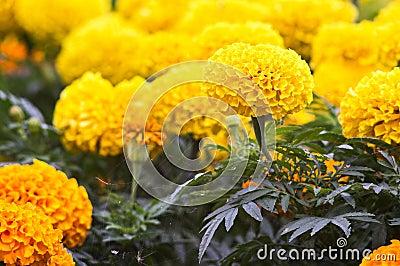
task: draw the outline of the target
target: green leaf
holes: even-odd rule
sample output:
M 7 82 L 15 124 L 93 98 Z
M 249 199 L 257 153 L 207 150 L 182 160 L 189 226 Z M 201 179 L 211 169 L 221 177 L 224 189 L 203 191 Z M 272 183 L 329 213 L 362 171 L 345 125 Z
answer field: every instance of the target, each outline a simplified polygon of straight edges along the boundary
M 276 130 L 276 136 L 284 135 L 289 134 L 293 132 L 301 129 L 301 127 L 299 126 L 284 126 L 280 127 L 277 127 Z
M 263 219 L 261 212 L 258 206 L 253 202 L 249 202 L 247 203 L 242 205 L 242 207 L 246 212 L 247 213 L 253 218 L 258 221 L 262 221 Z
M 326 128 L 321 127 L 317 127 L 309 130 L 304 131 L 295 137 L 293 141 L 293 144 L 297 144 L 305 142 L 308 140 L 312 140 L 313 138 L 314 137 L 320 134 Z
M 351 233 L 351 227 L 350 229 L 351 224 L 348 220 L 342 217 L 335 217 L 331 222 L 341 228 L 344 233 L 347 236 L 345 237 L 349 237 Z
M 314 235 L 322 229 L 328 224 L 330 223 L 330 219 L 322 219 L 315 223 L 315 224 L 312 230 L 311 235 L 312 236 Z
M 226 212 L 225 221 L 225 226 L 227 233 L 230 230 L 234 223 L 234 221 L 238 213 L 238 208 L 234 208 Z
M 288 209 L 290 199 L 290 195 L 285 194 L 281 196 L 281 207 L 283 212 L 286 213 Z
M 277 199 L 278 198 L 269 197 L 265 197 L 261 199 L 259 199 L 255 202 L 260 205 L 263 208 L 268 211 L 273 212 Z
M 208 225 L 207 229 L 204 234 L 201 240 L 201 242 L 199 247 L 198 260 L 200 264 L 202 258 L 214 235 L 214 234 L 218 227 L 220 225 L 224 218 L 224 215 L 220 214 L 218 216 L 211 221 Z M 203 227 L 202 231 L 204 229 Z
M 344 192 L 340 194 L 343 199 L 351 206 L 354 208 L 356 207 L 356 203 L 354 199 L 349 193 Z

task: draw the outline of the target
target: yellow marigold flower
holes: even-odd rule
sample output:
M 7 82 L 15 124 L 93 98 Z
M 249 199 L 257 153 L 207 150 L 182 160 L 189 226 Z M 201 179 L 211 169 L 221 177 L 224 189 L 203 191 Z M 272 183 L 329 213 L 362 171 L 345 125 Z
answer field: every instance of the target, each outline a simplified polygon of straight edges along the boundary
M 16 0 L 2 0 L 0 7 L 0 35 L 4 32 L 10 32 L 18 28 L 14 15 L 14 7 Z
M 138 39 L 141 38 L 137 30 L 135 30 L 120 17 L 115 14 L 100 17 L 89 22 L 77 28 L 63 41 L 61 51 L 56 61 L 56 66 L 59 73 L 65 82 L 68 83 L 79 77 L 88 71 L 99 72 L 108 80 L 115 84 L 125 79 L 133 78 L 136 74 L 138 55 L 136 51 L 137 47 Z
M 339 116 L 339 120 L 343 129 L 343 135 L 346 137 L 377 137 L 390 144 L 396 144 L 400 143 L 400 116 L 399 112 L 400 100 L 400 95 L 398 92 L 400 80 L 400 69 L 397 67 L 390 72 L 376 71 L 370 76 L 364 77 L 357 85 L 354 89 L 349 89 L 342 101 L 340 106 L 341 112 Z
M 334 0 L 278 0 L 272 5 L 273 15 L 267 18 L 266 21 L 272 24 L 272 26 L 278 30 L 283 37 L 286 46 L 295 50 L 307 60 L 310 60 L 311 47 L 314 35 L 316 34 L 320 26 L 331 23 L 340 21 L 353 22 L 357 16 L 357 9 L 350 2 Z
M 355 62 L 362 66 L 373 65 L 377 65 L 379 50 L 379 39 L 376 25 L 372 22 L 368 21 L 364 21 L 358 24 L 341 22 L 323 26 L 319 31 L 314 40 L 313 46 L 312 63 L 313 68 L 318 67 L 318 64 L 325 61 L 334 61 L 341 60 Z
M 75 265 L 70 254 L 63 248 L 61 243 L 63 235 L 61 229 L 55 229 L 50 218 L 36 206 L 30 203 L 23 204 L 9 203 L 0 199 L 0 260 L 9 265 L 61 265 L 65 266 L 70 265 Z
M 264 43 L 284 47 L 283 43 L 283 39 L 276 30 L 274 30 L 270 24 L 259 22 L 233 23 L 222 22 L 206 27 L 197 38 L 196 40 L 199 45 L 199 49 L 202 50 L 200 58 L 207 59 L 219 49 L 236 42 L 240 42 L 254 44 Z
M 379 62 L 383 68 L 387 68 L 390 69 L 394 67 L 399 65 L 400 57 L 400 36 L 398 33 L 400 26 L 400 19 L 397 23 L 388 23 L 378 27 L 377 29 L 380 42 L 379 49 Z
M 0 71 L 6 74 L 10 74 L 14 72 L 18 68 L 20 61 L 26 59 L 27 55 L 27 48 L 25 44 L 21 41 L 13 34 L 8 34 L 0 43 Z
M 54 110 L 53 125 L 63 133 L 62 140 L 66 148 L 71 151 L 82 151 L 86 152 L 97 153 L 102 156 L 114 156 L 122 153 L 122 132 L 123 118 L 130 99 L 134 92 L 142 83 L 144 79 L 138 76 L 129 81 L 125 81 L 120 83 L 114 87 L 109 81 L 103 78 L 100 73 L 87 72 L 80 78 L 76 80 L 70 85 L 63 90 Z
M 315 86 L 314 92 L 319 95 L 327 99 L 332 104 L 339 107 L 342 99 L 348 90 L 348 89 L 357 85 L 361 78 L 376 70 L 376 66 L 363 66 L 356 62 L 351 61 L 335 60 L 336 61 L 326 60 L 328 61 L 321 62 L 315 70 L 313 74 L 314 78 Z
M 391 239 L 391 244 L 386 246 L 382 246 L 373 251 L 369 256 L 363 258 L 361 263 L 360 266 L 392 266 L 399 265 L 400 261 L 400 241 L 395 239 Z
M 280 47 L 266 44 L 261 44 L 255 45 L 240 43 L 235 43 L 219 50 L 208 60 L 229 65 L 239 70 L 248 76 L 259 86 L 260 90 L 255 91 L 254 87 L 250 88 L 241 86 L 239 89 L 244 98 L 240 97 L 237 93 L 219 85 L 209 84 L 203 87 L 209 96 L 222 100 L 228 104 L 241 115 L 246 116 L 265 115 L 271 112 L 275 120 L 281 118 L 287 114 L 298 112 L 312 101 L 312 91 L 314 86 L 313 79 L 307 64 L 295 51 L 289 49 L 287 50 Z M 224 73 L 227 71 L 223 69 Z
M 129 20 L 136 27 L 148 32 L 153 32 L 163 30 L 167 30 L 173 26 L 183 15 L 187 8 L 188 2 L 184 0 L 171 0 L 167 1 L 159 0 L 118 0 L 116 4 L 116 10 Z
M 177 24 L 175 28 L 176 30 L 194 34 L 196 30 L 200 32 L 207 26 L 220 22 L 242 23 L 248 21 L 262 21 L 271 16 L 272 14 L 269 9 L 259 4 L 241 0 L 204 0 L 200 1 L 192 1 L 189 6 L 185 16 Z
M 374 21 L 380 24 L 383 24 L 395 22 L 400 22 L 399 11 L 400 13 L 400 1 L 398 0 L 391 0 L 385 7 L 380 10 L 378 14 L 375 18 Z
M 197 54 L 196 48 L 192 39 L 189 35 L 185 34 L 166 32 L 157 32 L 157 33 L 145 35 L 139 41 L 137 51 L 137 58 L 133 58 L 136 63 L 135 73 L 144 77 L 148 77 L 160 70 L 171 65 L 182 62 L 197 59 L 196 52 Z
M 18 23 L 29 33 L 38 40 L 43 41 L 54 41 L 58 43 L 68 34 L 70 30 L 84 22 L 106 13 L 111 9 L 110 1 L 104 0 L 88 0 L 84 1 L 76 0 L 63 1 L 41 0 L 16 0 L 15 13 Z
M 86 237 L 91 225 L 92 206 L 87 193 L 84 187 L 78 185 L 76 179 L 67 177 L 64 173 L 41 161 L 35 160 L 32 165 L 7 165 L 0 168 L 0 199 L 6 202 L 21 204 L 30 203 L 36 206 L 46 214 L 54 227 L 61 230 L 64 237 L 64 243 L 67 247 L 71 248 L 82 245 Z

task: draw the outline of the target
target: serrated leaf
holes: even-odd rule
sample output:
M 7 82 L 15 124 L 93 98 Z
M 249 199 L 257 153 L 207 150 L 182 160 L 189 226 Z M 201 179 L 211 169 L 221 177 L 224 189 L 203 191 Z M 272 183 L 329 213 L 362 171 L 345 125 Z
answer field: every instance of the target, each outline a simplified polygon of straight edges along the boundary
M 246 212 L 247 213 L 256 220 L 258 221 L 262 221 L 263 218 L 259 207 L 253 202 L 249 202 L 247 203 L 242 205 L 242 207 Z
M 356 207 L 356 203 L 354 199 L 350 194 L 346 192 L 343 192 L 340 194 L 343 199 L 351 206 L 354 208 Z
M 289 134 L 297 130 L 301 129 L 301 127 L 297 126 L 282 126 L 284 127 L 280 127 L 276 128 L 276 133 L 275 131 L 276 136 L 284 135 Z
M 297 229 L 297 228 L 301 227 L 306 224 L 309 223 L 313 222 L 316 220 L 320 219 L 320 217 L 305 217 L 298 220 L 291 222 L 284 226 L 283 230 L 281 234 L 282 235 L 283 235 Z
M 292 241 L 299 236 L 312 229 L 314 225 L 314 223 L 310 223 L 306 224 L 294 231 L 292 235 L 290 236 L 289 241 L 290 242 Z
M 383 151 L 378 151 L 390 164 L 393 167 L 391 168 L 396 168 L 396 164 L 392 156 L 391 156 L 385 152 Z
M 256 203 L 258 204 L 263 208 L 268 211 L 272 212 L 274 209 L 277 199 L 278 198 L 270 198 L 264 197 L 264 198 L 257 200 Z
M 337 148 L 344 149 L 352 150 L 355 149 L 351 146 L 347 144 L 344 144 L 337 146 Z
M 234 223 L 234 221 L 238 213 L 238 208 L 234 208 L 226 212 L 225 221 L 225 226 L 227 233 L 230 230 Z
M 218 227 L 221 223 L 222 222 L 224 217 L 220 215 L 213 219 L 211 224 L 209 225 L 202 238 L 201 241 L 199 248 L 198 259 L 200 264 L 202 257 L 203 257 L 206 250 L 209 245 L 214 234 Z
M 312 236 L 314 235 L 322 229 L 328 224 L 331 222 L 330 219 L 322 219 L 315 223 L 315 224 L 312 230 L 311 235 Z
M 298 144 L 304 142 L 308 140 L 310 140 L 324 130 L 326 130 L 322 127 L 318 127 L 308 130 L 304 131 L 298 135 L 294 138 L 293 144 Z
M 344 233 L 347 236 L 345 237 L 349 237 L 351 232 L 351 227 L 350 229 L 351 224 L 348 220 L 342 217 L 334 217 L 336 218 L 332 219 L 332 223 L 336 225 L 340 228 L 341 228 Z
M 394 218 L 390 220 L 389 219 L 389 224 L 392 226 L 399 226 L 400 224 L 400 218 Z
M 343 175 L 353 176 L 360 177 L 365 177 L 365 176 L 362 172 L 354 171 L 349 171 L 345 170 L 347 171 L 341 171 L 340 174 Z
M 281 196 L 281 202 L 280 200 L 282 210 L 285 214 L 286 213 L 288 209 L 290 199 L 290 195 L 285 194 Z

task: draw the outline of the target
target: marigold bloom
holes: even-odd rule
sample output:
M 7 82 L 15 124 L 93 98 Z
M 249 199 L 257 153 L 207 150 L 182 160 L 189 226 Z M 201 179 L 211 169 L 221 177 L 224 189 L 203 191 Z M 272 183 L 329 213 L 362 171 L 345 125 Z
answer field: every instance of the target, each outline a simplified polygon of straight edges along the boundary
M 167 1 L 159 0 L 118 0 L 116 4 L 116 10 L 126 18 L 136 27 L 148 32 L 153 32 L 163 30 L 167 30 L 173 26 L 183 15 L 187 8 L 187 1 L 183 0 L 171 0 Z
M 323 26 L 319 31 L 315 38 L 313 43 L 312 66 L 315 70 L 321 62 L 330 61 L 338 61 L 342 60 L 346 62 L 356 62 L 361 66 L 376 66 L 378 61 L 379 47 L 379 39 L 376 25 L 372 22 L 368 21 L 364 21 L 358 24 L 341 22 Z
M 357 85 L 361 78 L 376 70 L 376 66 L 363 66 L 356 62 L 339 60 L 332 61 L 328 59 L 327 61 L 321 62 L 315 70 L 313 74 L 314 78 L 315 86 L 314 92 L 319 95 L 327 99 L 329 103 L 339 107 L 342 99 L 348 90 L 348 89 Z
M 391 244 L 386 246 L 382 246 L 374 250 L 371 254 L 366 257 L 363 258 L 361 263 L 360 266 L 392 266 L 399 265 L 400 261 L 400 241 L 395 239 L 391 239 Z
M 80 78 L 76 80 L 70 85 L 63 90 L 57 103 L 54 112 L 53 123 L 56 128 L 62 132 L 62 141 L 66 148 L 71 151 L 82 151 L 86 152 L 97 153 L 102 156 L 114 156 L 122 153 L 122 134 L 123 118 L 130 99 L 134 92 L 142 83 L 144 79 L 138 76 L 129 81 L 123 81 L 114 87 L 109 81 L 103 78 L 100 73 L 87 72 Z
M 137 53 L 137 57 L 132 59 L 136 62 L 135 68 L 133 68 L 134 72 L 141 76 L 146 77 L 146 78 L 160 70 L 171 65 L 182 62 L 191 60 L 198 59 L 196 53 L 197 53 L 195 45 L 192 39 L 189 35 L 185 34 L 166 32 L 156 32 L 158 33 L 144 35 L 138 42 Z
M 56 61 L 56 66 L 59 73 L 65 82 L 68 84 L 88 71 L 99 72 L 114 84 L 126 79 L 132 78 L 136 75 L 135 71 L 138 67 L 136 62 L 138 58 L 137 49 L 137 43 L 141 35 L 121 18 L 118 15 L 114 14 L 100 17 L 89 22 L 77 28 L 62 42 L 62 49 Z
M 200 32 L 207 26 L 220 22 L 241 23 L 249 21 L 263 21 L 272 14 L 268 8 L 256 3 L 249 3 L 248 1 L 238 0 L 203 0 L 201 1 L 192 1 L 189 6 L 185 16 L 178 22 L 175 28 L 176 30 L 194 34 L 196 30 Z
M 357 9 L 349 1 L 327 0 L 277 0 L 272 6 L 272 10 L 273 16 L 268 17 L 265 21 L 271 23 L 280 33 L 283 36 L 286 47 L 292 48 L 300 54 L 307 60 L 309 60 L 313 38 L 320 26 L 339 21 L 343 21 L 350 22 L 355 20 L 357 16 Z
M 0 7 L 0 35 L 4 32 L 10 32 L 18 28 L 18 26 L 15 19 L 14 12 L 14 7 L 16 0 L 2 0 Z
M 65 266 L 70 265 L 75 265 L 70 254 L 63 248 L 61 243 L 63 235 L 61 229 L 55 229 L 50 218 L 36 206 L 30 203 L 24 204 L 9 203 L 0 199 L 0 260 L 9 265 L 61 265 Z
M 18 23 L 35 38 L 41 41 L 54 41 L 58 43 L 68 34 L 71 29 L 87 21 L 110 11 L 110 1 L 104 0 L 88 0 L 84 1 L 76 0 L 63 1 L 41 0 L 16 0 L 15 13 Z
M 400 20 L 395 23 L 389 23 L 382 25 L 377 28 L 380 43 L 379 46 L 379 64 L 383 67 L 381 68 L 386 68 L 390 69 L 399 65 L 400 59 L 400 36 L 398 33 L 400 26 Z M 399 10 L 400 12 L 400 7 Z
M 307 64 L 295 51 L 271 45 L 265 44 L 252 45 L 241 43 L 235 43 L 219 50 L 208 60 L 229 65 L 237 69 L 245 74 L 249 77 L 258 85 L 260 90 L 257 90 L 253 87 L 239 86 L 239 89 L 244 98 L 240 97 L 236 92 L 219 85 L 213 84 L 208 84 L 203 87 L 209 96 L 219 99 L 227 103 L 241 115 L 248 116 L 255 116 L 265 115 L 271 112 L 275 120 L 281 118 L 287 114 L 297 112 L 302 109 L 312 101 L 312 91 L 314 86 L 313 79 Z M 225 75 L 226 69 L 221 69 Z
M 339 120 L 343 129 L 343 135 L 346 137 L 377 137 L 390 144 L 396 144 L 400 143 L 400 116 L 399 112 L 400 100 L 400 95 L 398 91 L 400 80 L 400 69 L 397 67 L 389 72 L 377 71 L 368 76 L 364 77 L 357 85 L 354 89 L 349 89 L 342 101 L 340 106 L 341 112 L 339 116 Z
M 257 44 L 261 43 L 275 45 L 282 47 L 284 47 L 283 43 L 283 39 L 275 29 L 273 29 L 271 25 L 266 23 L 258 22 L 234 23 L 221 22 L 209 26 L 204 29 L 197 38 L 196 40 L 201 50 L 201 59 L 207 59 L 219 49 L 236 42 L 240 42 L 253 44 Z
M 73 178 L 69 179 L 64 173 L 45 163 L 34 159 L 33 165 L 7 165 L 0 168 L 0 199 L 6 202 L 21 204 L 30 203 L 36 206 L 46 214 L 54 227 L 61 230 L 64 237 L 64 243 L 67 247 L 71 248 L 82 245 L 86 237 L 91 224 L 92 206 L 87 193 L 84 187 L 78 185 L 77 181 Z
M 27 50 L 26 45 L 22 42 L 14 35 L 7 35 L 0 43 L 0 71 L 6 73 L 4 74 L 9 74 L 13 72 L 18 66 L 21 60 L 24 60 L 27 56 Z

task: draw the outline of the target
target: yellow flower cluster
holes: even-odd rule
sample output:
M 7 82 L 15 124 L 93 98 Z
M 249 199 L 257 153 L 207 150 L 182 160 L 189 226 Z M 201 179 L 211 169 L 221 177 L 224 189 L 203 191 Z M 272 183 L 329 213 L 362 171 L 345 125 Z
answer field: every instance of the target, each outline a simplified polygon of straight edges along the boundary
M 163 30 L 167 30 L 174 26 L 177 21 L 182 17 L 187 8 L 188 3 L 184 0 L 171 0 L 167 1 L 159 0 L 118 0 L 116 4 L 116 10 L 126 18 L 136 27 L 148 32 L 154 32 Z
M 314 68 L 315 92 L 320 95 L 327 98 L 334 105 L 339 106 L 340 102 L 344 95 L 350 87 L 354 87 L 362 77 L 376 70 L 388 70 L 397 65 L 397 62 L 400 57 L 400 49 L 399 38 L 396 33 L 396 25 L 389 25 L 377 26 L 375 22 L 363 21 L 359 24 L 345 23 L 337 23 L 321 27 L 321 28 L 314 40 L 313 46 L 312 67 Z
M 349 89 L 342 101 L 340 106 L 341 112 L 339 116 L 339 120 L 343 129 L 343 135 L 346 137 L 376 137 L 381 139 L 390 144 L 396 144 L 400 143 L 400 116 L 399 112 L 400 100 L 400 95 L 398 92 L 400 81 L 400 69 L 397 67 L 389 72 L 376 71 L 370 76 L 364 77 L 357 85 L 354 89 Z
M 122 129 L 125 110 L 134 92 L 145 80 L 138 76 L 129 81 L 125 81 L 118 84 L 114 87 L 109 81 L 103 78 L 100 73 L 87 72 L 80 78 L 76 80 L 70 85 L 63 90 L 57 103 L 54 112 L 53 123 L 56 128 L 62 132 L 62 140 L 66 148 L 71 151 L 82 151 L 86 152 L 97 153 L 102 156 L 114 156 L 122 153 Z
M 9 265 L 54 265 L 64 266 L 75 265 L 71 255 L 63 247 L 61 242 L 63 235 L 61 229 L 55 229 L 50 218 L 36 206 L 30 203 L 22 204 L 10 203 L 0 200 L 0 260 Z
M 263 21 L 272 15 L 270 9 L 260 4 L 241 0 L 204 0 L 200 1 L 192 1 L 186 11 L 186 15 L 178 22 L 174 28 L 174 30 L 194 34 L 198 34 L 207 26 L 220 22 L 242 23 L 248 21 Z
M 86 237 L 91 225 L 92 206 L 87 193 L 84 187 L 78 185 L 77 181 L 73 178 L 69 179 L 64 173 L 45 163 L 37 160 L 31 165 L 8 165 L 0 168 L 0 199 L 6 202 L 13 202 L 19 204 L 31 203 L 36 206 L 46 214 L 55 228 L 62 230 L 65 245 L 70 248 L 82 245 Z
M 382 246 L 373 251 L 371 254 L 366 257 L 362 259 L 360 266 L 392 266 L 399 265 L 400 261 L 400 241 L 396 239 L 392 239 L 391 244 L 386 246 Z M 392 259 L 389 259 L 389 255 L 390 257 Z
M 214 62 L 223 63 L 238 69 L 252 79 L 254 83 L 259 86 L 259 91 L 255 87 L 239 86 L 240 97 L 236 92 L 222 86 L 214 84 L 209 84 L 203 87 L 208 95 L 221 100 L 227 103 L 241 115 L 248 116 L 255 116 L 266 115 L 271 113 L 275 119 L 283 118 L 286 114 L 298 112 L 312 101 L 312 91 L 314 86 L 313 79 L 309 68 L 306 62 L 293 50 L 287 50 L 280 47 L 266 44 L 261 44 L 255 45 L 240 43 L 235 43 L 224 48 L 219 49 L 209 60 Z M 223 71 L 224 74 L 228 74 L 226 68 L 214 71 Z M 229 78 L 236 79 L 236 76 Z M 265 106 L 269 106 L 270 110 Z
M 354 21 L 358 14 L 356 9 L 349 1 L 331 0 L 277 0 L 272 6 L 272 10 L 273 16 L 268 17 L 266 21 L 272 24 L 280 33 L 283 36 L 286 46 L 295 50 L 304 58 L 308 60 L 310 59 L 311 49 L 313 38 L 320 26 L 331 23 L 341 21 L 349 22 Z
M 16 0 L 15 11 L 15 15 L 19 24 L 29 33 L 38 40 L 43 41 L 54 41 L 58 43 L 67 35 L 69 31 L 80 24 L 107 12 L 111 10 L 110 1 L 104 0 L 87 0 L 83 1 L 77 0 L 60 1 L 44 0 Z
M 258 22 L 234 23 L 221 22 L 206 27 L 199 35 L 196 40 L 201 51 L 200 59 L 207 59 L 219 49 L 236 42 L 240 42 L 254 44 L 269 44 L 284 47 L 283 39 L 277 31 L 273 29 L 271 25 L 266 23 Z
M 344 23 L 346 22 L 332 24 L 323 26 L 316 37 L 313 44 L 312 65 L 316 67 L 320 63 L 327 60 L 334 61 L 339 61 L 339 60 L 355 62 L 363 66 L 376 64 L 378 57 L 378 42 L 379 42 L 375 24 L 369 21 L 364 21 L 358 24 L 352 23 Z
M 68 84 L 88 71 L 99 72 L 114 84 L 126 79 L 132 78 L 136 75 L 134 70 L 138 68 L 137 63 L 138 58 L 136 53 L 138 40 L 142 36 L 118 15 L 114 14 L 100 17 L 89 22 L 73 31 L 62 43 L 62 49 L 56 61 L 57 70 L 65 82 Z
M 14 9 L 15 1 L 17 0 L 2 0 L 2 1 L 0 5 L 0 37 L 2 32 L 10 32 L 14 30 L 18 27 L 14 16 Z
M 135 58 L 130 59 L 136 61 L 136 67 L 133 69 L 136 74 L 147 78 L 158 71 L 177 63 L 197 59 L 196 54 L 197 53 L 196 48 L 191 36 L 186 34 L 173 33 L 169 32 L 157 32 L 157 33 L 145 35 L 138 40 L 138 45 Z

